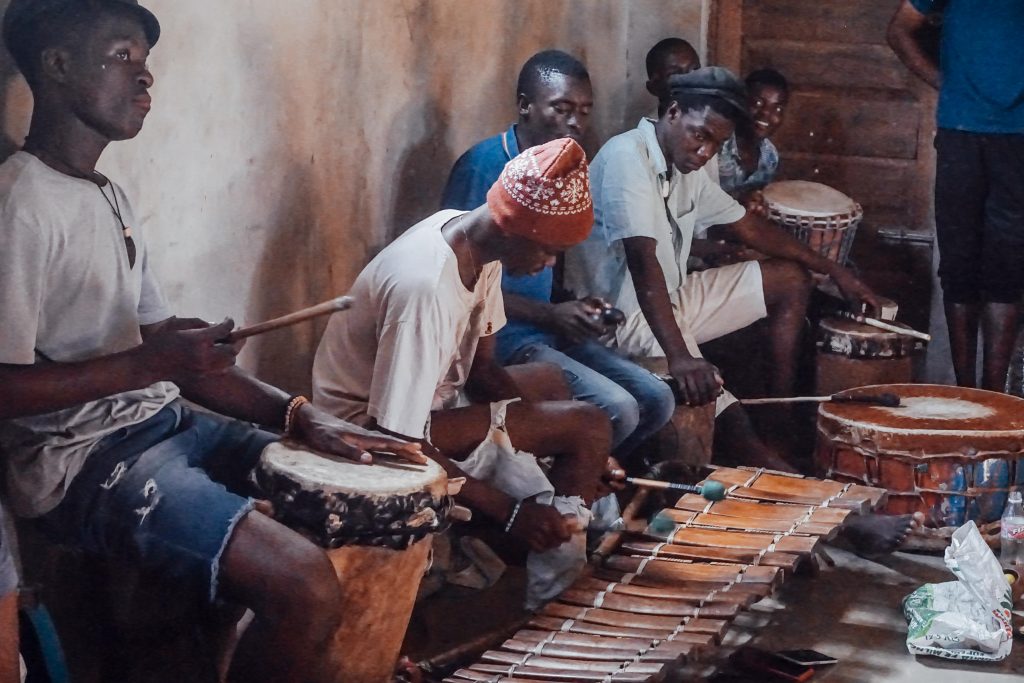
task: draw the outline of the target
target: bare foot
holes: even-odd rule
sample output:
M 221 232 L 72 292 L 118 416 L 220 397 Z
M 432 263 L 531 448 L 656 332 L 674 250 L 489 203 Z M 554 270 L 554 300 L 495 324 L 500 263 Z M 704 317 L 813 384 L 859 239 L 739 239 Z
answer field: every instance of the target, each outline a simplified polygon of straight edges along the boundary
M 897 549 L 910 532 L 923 524 L 925 517 L 920 511 L 913 514 L 895 515 L 869 514 L 865 515 L 850 515 L 843 527 L 844 535 L 852 544 L 857 553 L 866 556 L 881 555 L 890 553 Z

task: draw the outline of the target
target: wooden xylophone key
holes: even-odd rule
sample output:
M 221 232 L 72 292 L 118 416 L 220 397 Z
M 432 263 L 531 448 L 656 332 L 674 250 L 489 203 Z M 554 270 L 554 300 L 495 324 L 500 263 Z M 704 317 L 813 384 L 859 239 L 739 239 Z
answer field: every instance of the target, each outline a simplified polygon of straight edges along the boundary
M 549 603 L 538 614 L 542 617 L 553 617 L 563 620 L 572 620 L 575 627 L 590 626 L 585 632 L 608 635 L 623 635 L 629 637 L 644 637 L 654 640 L 663 639 L 677 630 L 708 634 L 720 639 L 728 628 L 729 620 L 698 617 L 684 620 L 669 618 L 638 615 L 635 620 L 623 619 L 624 615 L 608 610 L 588 608 L 560 603 Z M 529 623 L 534 624 L 537 617 Z
M 717 603 L 738 605 L 744 608 L 749 607 L 762 597 L 752 593 L 728 590 L 725 584 L 719 584 L 715 587 L 703 587 L 691 588 L 670 586 L 654 587 L 603 580 L 591 576 L 581 578 L 574 583 L 572 588 L 603 591 L 648 598 L 655 598 L 669 600 L 681 600 L 709 604 Z
M 469 667 L 466 673 L 485 676 L 481 678 L 468 678 L 468 680 L 483 681 L 493 680 L 487 675 L 504 674 L 527 680 L 546 681 L 560 681 L 570 683 L 602 683 L 606 681 L 610 683 L 646 683 L 654 675 L 660 671 L 660 666 L 635 666 L 611 673 L 607 673 L 572 669 L 556 669 L 525 665 L 521 666 L 478 663 Z M 455 673 L 456 677 L 466 677 L 461 671 Z M 499 679 L 504 683 L 506 678 Z M 652 668 L 659 669 L 652 672 Z
M 627 651 L 632 653 L 626 660 L 638 656 L 643 656 L 651 660 L 666 663 L 677 663 L 682 660 L 693 661 L 711 648 L 714 642 L 713 637 L 703 634 L 677 633 L 671 640 L 667 639 L 654 641 L 640 638 L 626 638 L 571 632 L 525 629 L 516 633 L 513 638 L 503 644 L 502 649 L 516 650 L 521 647 L 533 648 L 524 651 L 535 651 L 539 646 L 543 646 L 542 653 L 549 654 L 548 646 L 571 647 L 588 652 L 596 649 L 603 653 Z
M 518 633 L 501 644 L 500 649 L 509 652 L 561 658 L 600 661 L 613 661 L 619 663 L 635 658 L 638 654 L 651 648 L 649 643 L 637 648 L 626 648 L 615 638 L 602 638 L 605 642 L 599 645 L 543 639 L 539 640 L 523 639 Z
M 660 542 L 628 540 L 623 542 L 620 549 L 622 554 L 641 557 L 656 557 L 670 559 L 704 560 L 740 564 L 758 564 L 780 568 L 791 571 L 795 569 L 801 560 L 800 555 L 767 551 L 767 547 L 771 544 L 771 538 L 767 538 L 765 550 L 718 547 L 712 547 L 704 545 L 691 545 L 676 541 L 674 536 L 672 542 Z
M 642 558 L 619 556 L 611 556 L 606 561 L 605 565 L 614 570 L 673 581 L 678 580 L 689 580 L 728 583 L 760 583 L 775 586 L 782 581 L 782 573 L 778 568 L 772 567 L 740 565 L 736 564 L 712 564 L 665 560 L 654 558 Z
M 754 518 L 762 520 L 775 520 L 792 524 L 806 518 L 809 523 L 827 525 L 841 525 L 850 514 L 849 510 L 811 505 L 775 504 L 770 502 L 728 499 L 710 503 L 700 496 L 692 494 L 688 494 L 681 497 L 675 504 L 675 508 L 689 511 L 729 517 Z
M 811 554 L 817 549 L 818 536 L 805 536 L 759 533 L 680 526 L 667 534 L 666 542 L 687 545 L 703 546 L 713 548 L 728 548 L 807 555 Z
M 681 631 L 667 632 L 624 628 L 587 622 L 579 620 L 537 615 L 532 618 L 527 625 L 543 632 L 555 632 L 569 635 L 607 637 L 650 642 L 671 638 L 673 642 L 692 644 L 699 647 L 715 645 L 720 635 L 716 633 L 710 633 L 707 628 L 703 628 L 698 624 L 694 630 L 685 630 L 695 622 L 706 622 L 707 620 L 694 619 L 685 623 Z
M 774 592 L 774 584 L 724 581 L 686 580 L 654 575 L 640 575 L 626 571 L 617 571 L 607 567 L 600 567 L 593 572 L 592 578 L 617 582 L 621 586 L 620 590 L 626 590 L 635 588 L 664 590 L 669 592 L 676 591 L 700 591 L 707 595 L 713 591 L 717 594 L 725 593 L 750 595 L 756 601 L 769 596 Z
M 624 595 L 603 591 L 569 588 L 558 597 L 561 602 L 578 605 L 632 613 L 681 617 L 705 616 L 719 618 L 733 618 L 739 611 L 738 605 L 717 603 L 701 606 L 695 602 Z
M 711 528 L 722 530 L 741 530 L 762 533 L 783 533 L 831 538 L 840 524 L 809 521 L 764 518 L 757 515 L 755 509 L 748 516 L 740 516 L 720 514 L 712 508 L 712 512 L 682 510 L 677 508 L 667 508 L 658 513 L 657 518 L 677 524 Z M 795 506 L 773 505 L 762 503 L 747 503 L 751 507 L 771 508 L 784 507 L 796 507 L 801 510 L 813 509 L 806 506 Z M 740 503 L 744 501 L 727 501 L 733 503 Z
M 722 483 L 728 487 L 729 497 L 808 505 L 843 508 L 861 514 L 868 513 L 877 502 L 869 487 L 861 487 L 852 492 L 853 486 L 827 480 L 817 480 L 796 475 L 766 471 L 728 468 L 716 468 L 708 478 Z

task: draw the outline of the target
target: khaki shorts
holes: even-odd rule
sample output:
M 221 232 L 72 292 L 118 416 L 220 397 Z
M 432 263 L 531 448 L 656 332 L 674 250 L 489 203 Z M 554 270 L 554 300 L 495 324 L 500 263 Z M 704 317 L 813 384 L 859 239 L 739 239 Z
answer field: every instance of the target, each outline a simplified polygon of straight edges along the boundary
M 682 287 L 671 295 L 674 312 L 688 350 L 696 357 L 702 357 L 698 344 L 713 340 L 746 327 L 767 315 L 760 265 L 756 260 L 688 274 Z M 665 357 L 664 353 L 641 310 L 635 311 L 617 331 L 612 344 L 630 357 Z M 731 393 L 725 391 L 716 402 L 716 415 L 737 401 Z

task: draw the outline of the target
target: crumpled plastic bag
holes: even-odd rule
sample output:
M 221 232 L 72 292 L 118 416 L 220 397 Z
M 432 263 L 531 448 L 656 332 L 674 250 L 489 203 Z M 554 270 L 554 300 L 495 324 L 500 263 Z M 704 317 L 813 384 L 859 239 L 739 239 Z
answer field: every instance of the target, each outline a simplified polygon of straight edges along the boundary
M 911 654 L 923 654 L 958 660 L 977 661 L 1000 661 L 1010 654 L 1012 643 L 1011 611 L 1012 605 L 1011 588 L 997 559 L 983 539 L 974 522 L 970 521 L 955 531 L 945 552 L 945 564 L 959 580 L 937 584 L 925 584 L 907 596 L 902 603 L 908 623 L 907 647 Z

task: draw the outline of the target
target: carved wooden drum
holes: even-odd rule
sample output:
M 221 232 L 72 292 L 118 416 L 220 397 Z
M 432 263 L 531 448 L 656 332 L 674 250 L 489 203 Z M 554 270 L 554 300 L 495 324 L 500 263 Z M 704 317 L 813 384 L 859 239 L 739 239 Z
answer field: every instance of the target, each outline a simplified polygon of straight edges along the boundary
M 826 258 L 845 264 L 858 226 L 863 216 L 862 208 L 854 200 L 837 190 L 821 183 L 794 180 L 771 183 L 762 191 L 770 219 Z
M 900 396 L 901 407 L 887 407 L 849 403 L 822 403 L 818 411 L 816 462 L 828 478 L 882 487 L 888 490 L 887 513 L 925 512 L 929 527 L 958 526 L 970 519 L 982 524 L 999 519 L 1009 491 L 1024 485 L 1024 468 L 1021 464 L 1024 441 L 1024 399 L 998 393 L 966 388 L 932 385 L 897 384 L 866 387 L 860 391 L 889 392 Z
M 912 380 L 913 356 L 925 349 L 925 342 L 919 339 L 879 329 L 844 318 L 825 318 L 820 321 L 818 329 L 818 352 L 816 362 L 816 394 L 830 395 L 843 390 L 868 385 L 894 383 L 908 383 Z M 904 326 L 893 321 L 893 325 Z
M 421 578 L 427 568 L 433 533 L 442 529 L 452 505 L 443 468 L 432 461 L 423 466 L 399 462 L 362 465 L 342 458 L 301 449 L 294 444 L 274 443 L 265 449 L 255 478 L 273 504 L 275 518 L 326 548 L 342 586 L 344 619 L 333 643 L 340 665 L 336 683 L 356 681 L 371 683 L 391 681 Z

